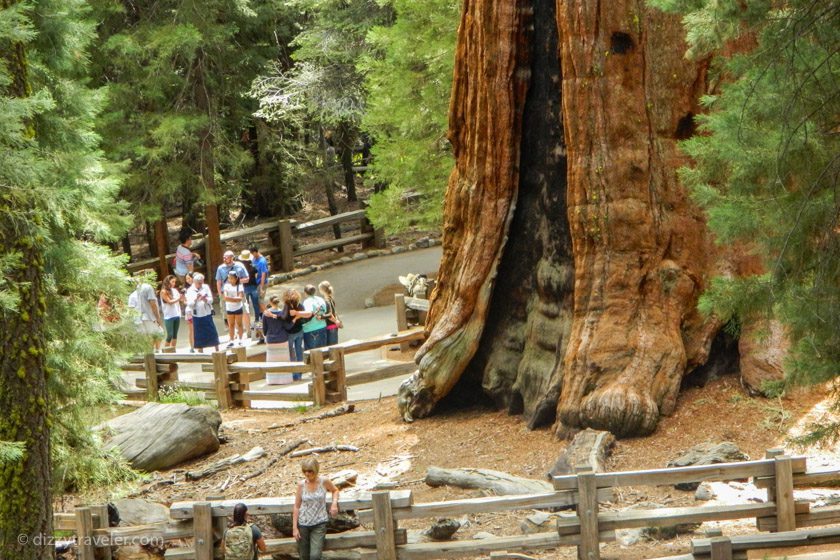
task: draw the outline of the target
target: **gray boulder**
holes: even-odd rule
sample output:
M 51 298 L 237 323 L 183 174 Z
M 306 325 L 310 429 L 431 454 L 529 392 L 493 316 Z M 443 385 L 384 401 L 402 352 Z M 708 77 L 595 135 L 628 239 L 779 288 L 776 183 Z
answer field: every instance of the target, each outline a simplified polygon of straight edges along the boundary
M 219 447 L 218 431 L 222 421 L 219 411 L 209 407 L 193 407 L 182 403 L 172 404 L 148 403 L 138 410 L 110 420 L 103 427 L 110 436 L 105 444 L 107 449 L 117 448 L 129 464 L 137 470 L 152 471 L 170 468 L 189 460 L 217 451 Z
M 450 540 L 454 534 L 461 526 L 460 522 L 456 520 L 447 518 L 438 518 L 425 533 L 429 537 L 433 540 L 440 541 Z
M 694 465 L 706 465 L 744 461 L 748 460 L 748 456 L 741 451 L 736 444 L 729 442 L 722 442 L 715 444 L 702 444 L 694 446 L 675 459 L 667 463 L 667 467 L 682 467 Z M 699 486 L 699 482 L 693 483 L 684 483 L 675 485 L 675 489 L 690 491 L 695 491 Z
M 136 526 L 160 523 L 165 523 L 170 521 L 169 508 L 161 504 L 151 502 L 141 499 L 123 499 L 113 502 L 119 513 L 121 526 Z

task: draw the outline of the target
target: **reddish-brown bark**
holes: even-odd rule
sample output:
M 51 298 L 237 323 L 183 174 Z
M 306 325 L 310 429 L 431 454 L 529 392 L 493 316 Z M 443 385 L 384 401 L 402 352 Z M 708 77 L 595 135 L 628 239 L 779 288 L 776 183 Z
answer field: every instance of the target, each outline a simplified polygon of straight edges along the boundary
M 695 304 L 710 275 L 721 267 L 699 209 L 692 205 L 677 177 L 677 169 L 686 163 L 676 144 L 693 133 L 697 103 L 706 86 L 706 65 L 686 60 L 682 28 L 678 18 L 650 10 L 642 1 L 525 0 L 514 3 L 467 1 L 459 34 L 450 125 L 456 160 L 445 206 L 444 257 L 428 323 L 430 337 L 421 351 L 418 372 L 401 390 L 400 408 L 406 417 L 423 416 L 457 385 L 474 393 L 479 385 L 501 405 L 525 414 L 531 426 L 553 420 L 555 402 L 559 429 L 593 426 L 621 435 L 649 433 L 661 415 L 672 412 L 684 372 L 706 361 L 720 322 L 699 316 Z M 557 79 L 543 55 L 552 49 L 545 37 L 556 32 Z M 563 130 L 564 139 L 541 144 L 528 135 L 550 135 Z M 551 76 L 556 95 L 552 95 L 541 75 Z M 562 98 L 562 117 L 551 109 Z M 541 24 L 548 15 L 556 29 Z M 543 128 L 541 118 L 555 124 Z

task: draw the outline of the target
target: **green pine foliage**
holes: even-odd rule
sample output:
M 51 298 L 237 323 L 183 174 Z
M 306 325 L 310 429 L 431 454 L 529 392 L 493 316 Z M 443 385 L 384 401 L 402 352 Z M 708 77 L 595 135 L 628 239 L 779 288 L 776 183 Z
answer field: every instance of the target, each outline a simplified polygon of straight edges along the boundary
M 410 226 L 439 227 L 442 220 L 443 198 L 448 178 L 454 164 L 447 136 L 449 102 L 454 62 L 454 53 L 461 2 L 457 0 L 430 0 L 426 2 L 407 0 L 386 0 L 396 14 L 393 24 L 374 27 L 366 37 L 373 51 L 361 60 L 359 65 L 365 74 L 368 102 L 362 126 L 374 139 L 372 172 L 369 179 L 388 183 L 388 188 L 377 194 L 371 200 L 369 216 L 376 225 L 394 231 L 402 230 Z
M 198 3 L 179 0 L 121 2 L 90 0 L 99 23 L 91 73 L 107 92 L 107 105 L 98 122 L 109 160 L 124 165 L 123 199 L 130 201 L 137 223 L 160 218 L 162 205 L 180 205 L 194 219 L 201 214 L 203 205 L 215 201 L 220 207 L 223 220 L 239 203 L 242 192 L 249 190 L 255 162 L 251 147 L 245 140 L 254 124 L 252 116 L 257 104 L 246 95 L 252 81 L 270 60 L 286 57 L 286 41 L 292 34 L 297 14 L 279 0 L 208 0 Z M 215 189 L 211 194 L 202 187 L 200 136 L 212 134 Z
M 715 58 L 722 87 L 719 93 L 702 99 L 708 113 L 697 117 L 700 133 L 682 145 L 696 164 L 682 170 L 682 177 L 708 215 L 709 224 L 719 244 L 740 245 L 761 258 L 766 273 L 740 278 L 716 278 L 700 302 L 702 310 L 724 317 L 777 317 L 788 325 L 794 345 L 788 369 L 791 382 L 820 382 L 840 375 L 840 192 L 840 4 L 831 0 L 790 0 L 781 4 L 767 0 L 742 3 L 711 0 L 655 0 L 653 5 L 682 13 L 692 56 L 701 57 L 714 53 L 736 38 L 736 55 Z
M 11 221 L 20 232 L 31 232 L 40 242 L 27 253 L 0 248 L 0 264 L 7 265 L 37 258 L 44 261 L 43 293 L 46 358 L 53 473 L 55 489 L 82 488 L 108 480 L 128 480 L 135 475 L 119 461 L 102 451 L 99 440 L 88 430 L 98 411 L 106 410 L 117 396 L 113 388 L 120 371 L 116 362 L 138 346 L 137 336 L 126 319 L 103 329 L 96 309 L 101 293 L 116 302 L 126 299 L 129 289 L 122 261 L 111 256 L 110 250 L 98 243 L 115 240 L 127 228 L 126 205 L 115 200 L 119 185 L 102 153 L 94 125 L 103 100 L 101 92 L 86 82 L 87 51 L 94 32 L 84 0 L 39 0 L 0 11 L 0 51 L 16 41 L 23 42 L 27 59 L 29 95 L 10 95 L 6 87 L 14 78 L 7 65 L 0 65 L 0 188 L 8 198 L 11 210 L 3 219 Z M 7 329 L 27 320 L 20 299 L 26 288 L 4 276 L 0 280 L 0 318 Z M 0 410 L 0 425 L 8 418 Z

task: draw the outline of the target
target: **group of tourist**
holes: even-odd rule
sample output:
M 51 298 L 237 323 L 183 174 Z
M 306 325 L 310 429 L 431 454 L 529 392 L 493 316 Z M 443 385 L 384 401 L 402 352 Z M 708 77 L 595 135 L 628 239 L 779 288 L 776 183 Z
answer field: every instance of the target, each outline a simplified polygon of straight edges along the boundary
M 300 560 L 321 560 L 329 518 L 338 515 L 339 490 L 328 478 L 319 476 L 319 464 L 316 458 L 306 458 L 300 463 L 304 477 L 297 485 L 293 510 L 292 529 L 293 536 L 297 541 Z M 234 506 L 232 527 L 226 530 L 222 546 L 224 557 L 229 560 L 251 560 L 258 558 L 258 552 L 266 552 L 267 547 L 260 528 L 250 522 L 246 504 L 240 503 Z M 327 493 L 332 494 L 329 510 L 327 508 Z
M 267 345 L 267 361 L 303 361 L 303 351 L 338 343 L 338 329 L 343 326 L 338 316 L 332 286 L 326 280 L 317 287 L 308 284 L 304 289 L 305 297 L 293 289 L 286 290 L 282 297 L 272 295 L 267 305 L 262 304 L 268 285 L 269 270 L 267 260 L 255 245 L 237 255 L 232 251 L 226 251 L 215 273 L 216 292 L 229 334 L 228 347 L 243 345 L 248 337 Z M 190 352 L 202 351 L 207 347 L 219 350 L 220 342 L 214 319 L 214 295 L 203 274 L 194 271 L 200 257 L 191 250 L 192 241 L 189 235 L 183 235 L 172 263 L 175 274 L 165 277 L 158 293 L 140 277 L 128 305 L 138 311 L 138 332 L 155 336 L 155 351 L 160 350 L 162 340 L 164 348 L 175 351 L 182 317 L 189 326 Z M 269 375 L 268 384 L 284 384 L 300 378 L 300 374 L 288 375 Z M 288 346 L 288 355 L 284 351 L 284 344 Z M 255 317 L 251 321 L 251 309 Z

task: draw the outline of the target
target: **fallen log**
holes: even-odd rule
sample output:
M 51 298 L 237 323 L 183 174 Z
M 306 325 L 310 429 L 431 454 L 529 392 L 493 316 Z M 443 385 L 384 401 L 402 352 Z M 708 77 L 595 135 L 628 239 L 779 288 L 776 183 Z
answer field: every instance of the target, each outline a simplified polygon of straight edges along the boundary
M 202 469 L 194 471 L 187 471 L 185 475 L 186 480 L 191 481 L 197 480 L 217 473 L 227 469 L 235 465 L 256 460 L 264 456 L 265 452 L 263 448 L 258 446 L 253 448 L 244 455 L 236 455 L 217 461 Z
M 340 489 L 344 489 L 351 486 L 354 486 L 358 476 L 358 472 L 351 469 L 347 469 L 334 474 L 329 477 L 335 486 Z
M 282 458 L 307 441 L 304 439 L 299 439 L 285 444 L 279 451 L 267 464 L 253 472 L 242 476 L 237 482 L 243 482 L 264 474 L 267 470 L 275 464 Z
M 574 438 L 563 451 L 547 475 L 549 482 L 555 476 L 566 474 L 574 474 L 578 468 L 587 468 L 595 472 L 606 472 L 606 461 L 610 454 L 615 443 L 615 437 L 608 431 L 599 431 L 588 428 L 576 434 Z
M 295 458 L 313 454 L 320 454 L 339 451 L 358 452 L 360 448 L 350 445 L 330 445 L 332 446 L 327 446 L 311 448 L 296 451 L 290 454 L 290 457 Z
M 301 419 L 294 422 L 269 426 L 269 429 L 289 428 L 300 424 L 331 418 L 355 412 L 355 404 L 345 404 L 333 410 L 324 412 L 316 416 Z
M 540 480 L 517 477 L 504 472 L 486 469 L 465 468 L 461 469 L 450 469 L 435 467 L 429 467 L 425 479 L 426 484 L 433 487 L 447 485 L 461 488 L 489 490 L 499 495 L 516 495 L 549 492 L 554 490 L 552 484 Z

